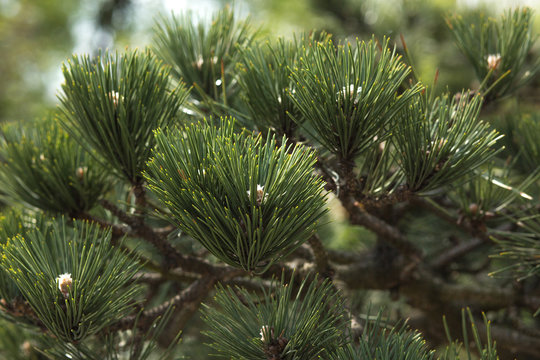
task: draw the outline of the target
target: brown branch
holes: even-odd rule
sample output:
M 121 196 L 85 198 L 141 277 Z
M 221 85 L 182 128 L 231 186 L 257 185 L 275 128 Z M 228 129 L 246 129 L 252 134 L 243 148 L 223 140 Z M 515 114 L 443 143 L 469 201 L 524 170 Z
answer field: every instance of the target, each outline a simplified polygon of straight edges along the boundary
M 414 197 L 414 192 L 410 191 L 407 186 L 399 186 L 395 191 L 389 194 L 384 194 L 375 197 L 362 194 L 355 194 L 361 204 L 367 208 L 378 208 L 386 206 L 395 204 L 406 201 Z
M 308 242 L 311 248 L 315 262 L 316 268 L 320 275 L 327 278 L 332 277 L 334 271 L 331 267 L 328 261 L 328 255 L 326 251 L 317 234 L 315 234 L 309 238 Z
M 330 261 L 336 264 L 345 265 L 349 264 L 356 263 L 363 261 L 366 253 L 360 253 L 348 251 L 337 250 L 331 249 L 327 249 L 328 256 Z
M 451 248 L 446 250 L 432 261 L 430 265 L 435 270 L 444 268 L 457 259 L 465 255 L 471 251 L 486 243 L 483 239 L 475 238 L 469 241 L 461 243 Z
M 394 247 L 403 254 L 415 262 L 420 262 L 422 255 L 422 251 L 408 240 L 398 229 L 392 226 L 381 219 L 367 212 L 362 205 L 352 197 L 342 199 L 342 203 L 349 214 L 351 224 L 361 225 L 374 232 Z
M 461 221 L 455 218 L 429 200 L 419 197 L 411 197 L 411 202 L 418 205 L 422 207 L 426 210 L 452 225 L 459 228 L 473 236 L 478 238 L 485 242 L 490 242 L 489 236 L 486 230 L 485 224 L 481 221 L 475 222 L 465 221 Z
M 163 315 L 169 307 L 173 306 L 180 309 L 188 307 L 198 306 L 202 302 L 214 285 L 217 279 L 214 277 L 209 276 L 198 279 L 174 297 L 160 305 L 154 308 L 148 310 L 144 310 L 141 315 L 132 315 L 125 318 L 104 330 L 107 333 L 132 329 L 135 325 L 142 330 L 146 330 L 158 316 Z
M 165 268 L 168 269 L 178 266 L 186 267 L 189 261 L 189 260 L 170 244 L 166 238 L 167 234 L 166 232 L 161 232 L 159 233 L 145 223 L 142 217 L 129 215 L 112 203 L 104 199 L 99 202 L 104 208 L 108 210 L 121 221 L 128 225 L 131 229 L 131 236 L 139 237 L 142 238 L 156 247 L 163 257 L 165 262 Z
M 374 255 L 366 255 L 363 261 L 358 263 L 344 266 L 336 266 L 336 280 L 344 282 L 349 289 L 371 289 L 388 290 L 398 287 L 401 294 L 406 295 L 413 305 L 427 311 L 432 310 L 440 305 L 462 307 L 467 306 L 483 310 L 494 310 L 501 309 L 514 305 L 524 307 L 531 311 L 536 311 L 540 306 L 540 297 L 522 294 L 513 288 L 503 288 L 485 285 L 481 286 L 454 284 L 448 284 L 432 273 L 422 268 L 417 269 L 409 278 L 404 279 L 401 275 L 407 265 L 385 267 L 381 266 Z

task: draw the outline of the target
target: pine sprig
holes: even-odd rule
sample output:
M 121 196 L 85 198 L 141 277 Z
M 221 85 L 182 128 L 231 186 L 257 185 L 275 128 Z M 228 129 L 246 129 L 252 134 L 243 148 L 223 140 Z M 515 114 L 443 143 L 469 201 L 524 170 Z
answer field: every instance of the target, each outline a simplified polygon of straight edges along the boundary
M 2 246 L 1 268 L 8 273 L 43 324 L 54 336 L 65 341 L 79 341 L 113 323 L 130 312 L 140 287 L 133 283 L 133 277 L 140 268 L 121 251 L 111 245 L 111 236 L 110 231 L 105 232 L 93 225 L 77 223 L 74 229 L 68 229 L 63 219 L 50 226 L 27 233 L 25 237 L 18 235 Z
M 3 246 L 8 242 L 8 240 L 18 235 L 24 237 L 35 228 L 44 228 L 48 222 L 48 218 L 42 215 L 30 212 L 11 209 L 0 214 L 0 256 L 1 258 Z M 20 296 L 22 296 L 16 284 L 9 275 L 10 274 L 0 266 L 0 298 L 7 302 L 9 302 Z
M 533 64 L 527 64 L 527 59 L 537 37 L 533 33 L 532 10 L 528 8 L 519 8 L 506 12 L 498 19 L 487 17 L 483 14 L 475 13 L 467 17 L 456 15 L 447 18 L 447 24 L 455 39 L 456 44 L 473 66 L 480 81 L 482 81 L 481 93 L 485 94 L 488 100 L 499 98 L 511 94 L 532 79 L 540 69 L 540 59 Z
M 137 327 L 137 322 L 132 329 L 126 332 L 107 334 L 104 338 L 96 339 L 89 339 L 89 341 L 76 343 L 66 342 L 48 337 L 42 338 L 45 345 L 45 350 L 39 351 L 50 360 L 145 360 L 149 359 L 160 360 L 167 360 L 171 359 L 171 354 L 180 341 L 180 334 L 176 337 L 166 349 L 158 349 L 157 343 L 158 337 L 164 333 L 170 321 L 174 308 L 170 307 L 163 315 L 156 318 L 149 326 L 149 330 L 144 333 Z
M 290 283 L 274 283 L 270 292 L 265 292 L 260 298 L 241 288 L 219 287 L 215 299 L 219 308 L 203 305 L 204 320 L 212 329 L 206 333 L 214 341 L 210 346 L 218 352 L 218 357 L 251 360 L 267 360 L 271 359 L 294 360 L 324 358 L 344 344 L 346 324 L 342 300 L 327 280 L 321 282 L 316 278 L 302 281 L 298 289 L 294 287 L 292 279 Z
M 514 127 L 511 140 L 513 142 L 513 146 L 517 147 L 519 157 L 524 164 L 527 172 L 532 171 L 537 168 L 540 163 L 540 145 L 538 141 L 540 137 L 540 113 L 536 112 L 531 113 L 525 113 L 508 119 L 512 126 Z
M 393 141 L 397 149 L 396 155 L 400 166 L 405 174 L 409 189 L 416 192 L 426 192 L 455 182 L 491 158 L 497 152 L 493 147 L 501 136 L 486 123 L 478 120 L 483 99 L 479 96 L 471 96 L 464 94 L 458 99 L 447 95 L 434 99 L 432 104 L 425 98 L 419 96 L 416 101 L 411 103 L 402 113 L 393 137 Z
M 491 275 L 499 275 L 510 271 L 520 280 L 533 276 L 538 276 L 540 273 L 540 216 L 536 214 L 532 214 L 527 216 L 523 216 L 516 222 L 521 231 L 507 232 L 509 231 L 500 231 L 496 232 L 497 236 L 492 239 L 497 243 L 499 252 L 492 257 L 506 259 L 511 262 L 506 266 L 502 267 L 491 273 Z
M 148 165 L 147 179 L 150 188 L 171 212 L 171 220 L 187 234 L 197 240 L 215 256 L 228 264 L 248 270 L 262 271 L 275 261 L 291 252 L 299 246 L 312 234 L 325 210 L 325 198 L 322 180 L 313 177 L 314 154 L 302 146 L 290 147 L 285 145 L 277 146 L 275 139 L 233 134 L 233 121 L 225 120 L 219 129 L 205 124 L 196 124 L 180 130 L 156 132 L 157 146 Z
M 519 183 L 514 179 L 510 177 L 511 172 L 511 168 L 503 168 L 502 171 L 492 163 L 488 165 L 487 170 L 475 176 L 468 182 L 455 190 L 456 199 L 460 206 L 463 212 L 472 218 L 478 219 L 485 218 L 490 212 L 493 214 L 503 210 L 507 211 L 511 210 L 510 206 L 514 203 L 532 202 L 533 197 L 524 191 L 540 180 L 540 169 L 535 170 Z
M 292 69 L 296 67 L 299 53 L 306 44 L 314 41 L 312 36 L 303 35 L 301 39 L 287 40 L 280 38 L 274 43 L 269 42 L 260 43 L 248 48 L 240 48 L 241 54 L 238 67 L 238 82 L 242 89 L 244 98 L 253 122 L 261 132 L 272 128 L 279 135 L 292 136 L 297 127 L 297 123 L 292 118 L 301 124 L 302 118 L 292 98 L 295 91 L 295 83 L 290 77 Z
M 194 88 L 192 95 L 196 101 L 201 102 L 212 108 L 214 102 L 226 105 L 233 102 L 238 93 L 238 83 L 234 80 L 235 74 L 235 67 L 240 57 L 239 49 L 249 46 L 258 32 L 253 30 L 248 20 L 238 21 L 235 17 L 233 10 L 227 7 L 213 16 L 210 26 L 203 22 L 195 23 L 193 13 L 187 13 L 178 17 L 174 16 L 170 19 L 162 18 L 156 25 L 154 42 L 156 45 L 153 50 L 161 60 L 172 66 L 172 75 L 179 81 L 183 81 Z
M 429 349 L 426 342 L 419 332 L 410 330 L 406 323 L 402 323 L 394 324 L 389 331 L 382 317 L 382 312 L 379 312 L 377 316 L 374 320 L 368 320 L 360 338 L 359 337 L 358 344 L 350 344 L 346 347 L 340 348 L 329 358 L 333 360 L 361 360 L 366 359 L 389 360 L 435 360 L 435 351 Z
M 172 88 L 168 70 L 148 51 L 142 52 L 135 51 L 119 54 L 104 53 L 95 58 L 74 55 L 63 67 L 65 82 L 62 87 L 63 93 L 59 96 L 63 115 L 60 119 L 66 130 L 82 144 L 98 154 L 105 164 L 119 176 L 133 184 L 142 182 L 142 171 L 148 158 L 153 144 L 153 129 L 164 127 L 177 122 L 181 106 L 189 93 L 182 84 Z
M 471 310 L 468 308 L 461 311 L 462 330 L 463 342 L 455 341 L 454 342 L 445 318 L 443 316 L 443 320 L 446 334 L 449 344 L 440 357 L 441 360 L 460 360 L 465 357 L 463 353 L 467 355 L 466 359 L 471 359 L 473 351 L 477 355 L 479 360 L 499 360 L 499 357 L 497 353 L 496 344 L 491 335 L 491 323 L 483 312 L 483 320 L 486 331 L 486 335 L 485 344 L 483 344 L 476 323 L 472 314 Z M 469 341 L 469 333 L 467 329 L 468 322 L 470 323 L 472 339 Z M 476 349 L 471 349 L 472 344 Z
M 329 40 L 317 43 L 301 61 L 299 66 L 292 71 L 292 77 L 296 83 L 294 101 L 306 122 L 316 132 L 311 136 L 341 159 L 352 160 L 372 145 L 376 136 L 381 135 L 382 130 L 393 121 L 398 113 L 422 87 L 418 84 L 401 92 L 400 89 L 410 72 L 410 68 L 404 64 L 394 50 L 389 49 L 387 39 L 381 45 L 373 39 L 366 43 L 357 40 L 355 44 L 335 44 Z
M 4 127 L 2 134 L 4 139 L 0 151 L 4 161 L 0 166 L 0 179 L 3 184 L 3 191 L 9 196 L 10 200 L 22 203 L 28 206 L 51 212 L 71 214 L 87 211 L 94 207 L 98 200 L 111 189 L 111 180 L 104 168 L 51 119 L 35 123 L 23 129 L 13 125 Z

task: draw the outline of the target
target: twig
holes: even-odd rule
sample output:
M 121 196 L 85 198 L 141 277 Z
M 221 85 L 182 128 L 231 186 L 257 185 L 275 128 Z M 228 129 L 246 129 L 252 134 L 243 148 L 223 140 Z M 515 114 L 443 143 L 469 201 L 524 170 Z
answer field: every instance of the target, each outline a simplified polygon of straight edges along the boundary
M 490 242 L 489 236 L 485 230 L 485 226 L 483 226 L 483 222 L 481 223 L 473 223 L 466 221 L 459 221 L 450 214 L 443 209 L 432 201 L 424 198 L 418 197 L 411 198 L 411 202 L 420 206 L 452 225 L 462 229 L 471 235 L 480 239 L 484 242 Z
M 177 263 L 185 261 L 184 257 L 167 240 L 166 233 L 158 233 L 152 228 L 145 223 L 142 217 L 129 215 L 115 205 L 104 199 L 99 202 L 104 208 L 108 210 L 121 221 L 130 226 L 134 236 L 140 237 L 155 246 L 162 255 L 165 260 L 165 266 L 168 270 L 180 264 Z
M 355 194 L 364 207 L 371 208 L 378 208 L 386 206 L 395 204 L 406 201 L 414 197 L 414 193 L 409 190 L 407 186 L 399 186 L 395 191 L 389 194 L 385 194 L 376 197 L 368 196 L 361 194 Z
M 328 255 L 326 251 L 317 234 L 315 234 L 309 238 L 308 241 L 312 250 L 317 270 L 323 277 L 328 278 L 332 278 L 334 271 L 331 267 L 328 261 Z
M 148 310 L 144 310 L 140 316 L 132 315 L 121 320 L 114 325 L 106 329 L 105 332 L 114 332 L 124 330 L 132 329 L 135 325 L 139 328 L 145 330 L 151 325 L 155 318 L 164 314 L 169 307 L 173 306 L 179 308 L 183 308 L 187 306 L 191 303 L 199 304 L 204 299 L 215 283 L 217 279 L 214 277 L 209 276 L 198 279 L 174 297 L 160 305 L 154 308 Z
M 435 270 L 441 269 L 447 266 L 456 259 L 459 258 L 482 245 L 486 242 L 480 238 L 475 238 L 467 242 L 461 243 L 451 248 L 446 250 L 440 255 L 433 260 L 430 265 Z
M 349 213 L 351 223 L 357 225 L 361 225 L 371 230 L 380 236 L 404 255 L 408 257 L 415 262 L 420 262 L 422 255 L 421 250 L 413 244 L 396 228 L 377 217 L 368 213 L 360 203 L 353 198 L 350 197 L 341 202 Z

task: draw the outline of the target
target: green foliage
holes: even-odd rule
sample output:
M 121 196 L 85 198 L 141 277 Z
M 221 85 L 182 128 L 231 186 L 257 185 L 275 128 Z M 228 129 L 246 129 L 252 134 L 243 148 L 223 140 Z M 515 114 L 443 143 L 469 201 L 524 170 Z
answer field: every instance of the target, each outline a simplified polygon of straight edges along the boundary
M 329 40 L 316 43 L 308 54 L 302 58 L 298 67 L 294 69 L 291 76 L 297 84 L 293 99 L 300 112 L 315 132 L 312 137 L 341 159 L 351 160 L 371 146 L 376 141 L 381 141 L 386 127 L 395 120 L 396 115 L 421 88 L 419 84 L 400 92 L 400 90 L 411 69 L 404 64 L 394 50 L 390 50 L 388 39 L 379 44 L 373 39 L 367 43 L 357 40 L 354 45 L 349 43 L 336 45 Z M 382 45 L 382 49 L 377 48 Z
M 530 187 L 540 179 L 540 169 L 533 172 L 518 184 L 514 184 L 518 180 L 511 177 L 512 172 L 510 167 L 499 169 L 492 163 L 488 165 L 487 170 L 477 176 L 474 176 L 471 180 L 455 190 L 455 197 L 463 212 L 472 218 L 481 219 L 487 215 L 490 211 L 493 214 L 509 208 L 511 204 L 516 203 L 522 204 L 525 201 L 533 201 L 532 196 L 525 192 Z
M 467 355 L 467 359 L 471 360 L 473 352 L 477 354 L 479 360 L 499 360 L 499 357 L 497 353 L 496 344 L 492 338 L 491 333 L 491 325 L 484 313 L 483 315 L 484 325 L 486 329 L 486 343 L 484 346 L 482 343 L 480 334 L 471 311 L 468 308 L 461 311 L 462 329 L 463 341 L 453 341 L 445 318 L 443 318 L 447 338 L 450 345 L 446 347 L 440 359 L 443 360 L 459 360 L 463 358 L 460 354 L 463 350 Z M 469 320 L 472 334 L 472 338 L 470 341 L 467 329 L 467 323 Z M 471 349 L 471 344 L 475 346 L 475 350 Z
M 73 214 L 89 210 L 95 206 L 96 202 L 110 190 L 110 179 L 106 171 L 77 143 L 51 119 L 47 119 L 24 128 L 13 125 L 4 126 L 2 133 L 2 144 L 0 148 L 0 154 L 4 161 L 0 166 L 0 179 L 3 184 L 3 190 L 9 197 L 11 202 L 17 202 L 46 211 Z
M 361 360 L 366 359 L 389 360 L 435 360 L 435 352 L 427 347 L 426 342 L 419 332 L 409 330 L 405 323 L 391 326 L 383 323 L 382 314 L 380 310 L 375 320 L 368 320 L 360 338 L 358 344 L 350 345 L 339 350 L 331 359 L 336 360 Z
M 407 178 L 407 184 L 410 189 L 417 192 L 426 192 L 457 181 L 485 162 L 497 152 L 492 148 L 500 137 L 498 133 L 490 128 L 489 124 L 478 120 L 482 102 L 482 97 L 462 94 L 459 99 L 446 95 L 435 99 L 431 101 L 426 98 L 419 97 L 408 105 L 402 113 L 393 139 L 397 150 L 396 155 L 400 166 Z
M 467 58 L 474 68 L 479 79 L 483 84 L 479 92 L 486 93 L 489 100 L 511 94 L 533 78 L 540 69 L 540 59 L 531 65 L 527 64 L 527 58 L 536 39 L 532 34 L 532 10 L 528 8 L 519 9 L 509 10 L 499 19 L 488 17 L 483 14 L 474 13 L 469 16 L 455 15 L 447 19 L 447 24 L 455 38 L 457 45 Z
M 121 318 L 131 311 L 139 287 L 132 283 L 133 277 L 139 268 L 125 253 L 112 246 L 110 230 L 105 232 L 94 225 L 77 223 L 74 229 L 67 228 L 64 219 L 44 228 L 29 232 L 25 236 L 17 235 L 2 246 L 1 268 L 8 273 L 41 321 L 54 336 L 65 341 L 78 341 L 98 332 Z M 61 274 L 69 275 L 70 280 L 62 284 Z
M 245 95 L 245 101 L 248 107 L 252 120 L 260 130 L 274 129 L 280 134 L 292 135 L 296 127 L 289 114 L 299 119 L 298 111 L 291 98 L 291 94 L 294 88 L 294 84 L 290 78 L 291 68 L 295 65 L 298 46 L 295 42 L 279 38 L 276 44 L 266 43 L 253 46 L 242 51 L 239 68 L 239 83 Z
M 76 55 L 63 66 L 64 79 L 63 92 L 60 96 L 63 115 L 60 119 L 66 130 L 91 151 L 95 151 L 110 168 L 121 177 L 136 185 L 142 181 L 142 171 L 149 156 L 153 143 L 153 130 L 177 122 L 181 106 L 187 96 L 187 89 L 182 85 L 172 88 L 168 70 L 163 67 L 148 50 L 142 53 L 134 51 L 119 55 L 101 54 L 96 58 Z
M 147 180 L 149 187 L 171 212 L 171 220 L 181 229 L 198 241 L 216 257 L 228 264 L 248 270 L 264 271 L 271 263 L 288 254 L 301 245 L 314 232 L 318 221 L 325 211 L 325 197 L 321 180 L 312 176 L 311 170 L 315 160 L 312 152 L 301 146 L 287 146 L 285 137 L 281 146 L 277 146 L 275 139 L 233 133 L 233 120 L 224 120 L 220 128 L 202 124 L 190 125 L 181 130 L 156 131 L 157 145 L 148 166 Z
M 196 101 L 201 101 L 207 106 L 211 107 L 215 106 L 214 102 L 224 104 L 232 103 L 238 94 L 238 86 L 234 78 L 236 76 L 235 67 L 240 58 L 240 48 L 248 47 L 256 35 L 256 31 L 252 30 L 249 21 L 237 21 L 232 9 L 226 8 L 213 16 L 210 27 L 203 22 L 196 24 L 192 13 L 187 13 L 180 17 L 173 16 L 171 20 L 162 18 L 156 27 L 154 43 L 156 44 L 154 50 L 160 59 L 172 66 L 172 74 L 176 79 L 194 87 L 192 95 Z
M 107 333 L 96 345 L 95 342 L 81 343 L 74 343 L 59 341 L 56 339 L 44 338 L 46 345 L 46 350 L 41 352 L 50 360 L 144 360 L 148 359 L 159 360 L 169 360 L 173 349 L 180 341 L 180 334 L 175 338 L 167 348 L 160 351 L 157 345 L 158 338 L 167 328 L 170 324 L 173 308 L 169 307 L 163 316 L 157 317 L 151 324 L 147 332 L 143 333 L 137 328 L 138 322 L 136 322 L 134 328 L 128 331 L 117 333 Z M 138 339 L 133 342 L 132 339 Z
M 327 280 L 322 281 L 318 278 L 305 280 L 296 288 L 293 277 L 287 285 L 282 278 L 281 284 L 274 282 L 270 290 L 264 290 L 261 298 L 241 288 L 219 287 L 215 300 L 220 309 L 207 305 L 203 306 L 204 319 L 211 329 L 207 334 L 213 341 L 211 347 L 218 352 L 219 357 L 252 360 L 280 359 L 287 360 L 296 360 L 325 358 L 344 344 L 346 319 L 341 298 Z
M 536 112 L 530 113 L 522 113 L 515 115 L 513 114 L 505 119 L 507 128 L 510 133 L 510 138 L 507 140 L 512 142 L 511 146 L 514 151 L 514 156 L 518 156 L 524 172 L 528 173 L 533 171 L 540 165 L 540 145 L 538 141 L 540 137 L 540 113 Z
M 47 223 L 47 218 L 39 213 L 34 213 L 26 211 L 20 211 L 13 209 L 11 209 L 0 214 L 0 246 L 5 245 L 8 240 L 18 235 L 24 237 L 35 228 L 44 228 Z M 0 266 L 0 298 L 1 298 L 8 302 L 20 296 L 21 294 L 16 284 L 9 275 L 9 273 Z M 2 253 L 2 247 L 0 247 L 0 257 Z
M 16 339 L 12 328 L 0 329 L 0 356 L 26 351 L 27 338 L 41 332 L 43 337 L 32 339 L 41 359 L 140 360 L 172 357 L 180 329 L 186 328 L 198 343 L 202 324 L 188 320 L 219 283 L 214 302 L 205 304 L 203 316 L 214 353 L 223 358 L 273 360 L 434 359 L 436 355 L 423 338 L 437 341 L 437 337 L 410 330 L 404 323 L 386 324 L 380 315 L 365 324 L 356 323 L 364 297 L 386 302 L 402 296 L 398 309 L 418 313 L 432 319 L 462 303 L 491 310 L 499 329 L 518 332 L 525 339 L 535 331 L 528 316 L 535 294 L 514 287 L 482 283 L 494 264 L 514 270 L 519 280 L 540 274 L 540 223 L 536 214 L 517 222 L 523 231 L 515 232 L 515 212 L 535 210 L 540 170 L 531 171 L 540 160 L 538 119 L 535 114 L 507 122 L 520 157 L 507 162 L 495 157 L 501 136 L 479 117 L 480 111 L 494 109 L 493 99 L 510 94 L 539 72 L 540 64 L 528 66 L 532 43 L 529 10 L 508 13 L 500 22 L 486 20 L 478 34 L 459 17 L 449 23 L 461 45 L 469 51 L 483 82 L 480 89 L 439 96 L 416 82 L 416 71 L 406 65 L 388 40 L 334 42 L 324 33 L 285 40 L 255 42 L 257 33 L 228 8 L 215 15 L 210 25 L 194 21 L 191 14 L 159 22 L 153 51 L 75 56 L 62 67 L 65 79 L 58 122 L 47 120 L 34 129 L 6 127 L 2 134 L 0 178 L 11 203 L 24 205 L 25 210 L 4 211 L 0 219 L 0 316 L 31 329 Z M 471 312 L 462 314 L 464 344 L 453 342 L 441 356 L 454 360 L 477 352 L 483 360 L 498 358 L 488 321 L 485 346 Z M 332 241 L 329 229 L 315 234 L 326 211 L 326 188 L 333 192 L 331 207 L 350 226 L 365 226 L 351 241 L 354 252 L 324 249 Z M 37 211 L 64 213 L 95 224 L 49 219 Z M 502 252 L 494 262 L 482 255 L 493 248 L 492 236 Z M 180 124 L 183 115 L 213 118 L 199 123 Z M 504 353 L 523 341 L 517 335 L 502 344 Z M 348 309 L 335 287 L 344 287 L 353 305 Z M 374 6 L 363 4 L 360 22 L 369 27 L 367 10 Z M 254 279 L 281 273 L 281 282 Z M 215 114 L 235 115 L 245 129 L 239 129 L 235 121 Z M 523 161 L 525 171 L 517 175 L 512 165 Z M 470 319 L 474 341 L 469 341 L 467 323 Z M 127 245 L 137 248 L 130 254 L 120 250 Z M 513 231 L 506 233 L 492 231 L 495 226 Z M 342 7 L 333 11 L 351 19 Z M 169 353 L 159 349 L 172 341 Z M 182 83 L 194 86 L 191 95 Z M 459 318 L 450 324 L 459 330 Z M 322 281 L 312 270 L 328 277 Z M 327 2 L 328 12 L 337 7 Z
M 293 136 L 298 124 L 302 122 L 302 117 L 292 98 L 295 92 L 296 84 L 291 78 L 291 70 L 296 67 L 298 62 L 299 52 L 304 52 L 313 44 L 314 36 L 303 35 L 300 40 L 287 40 L 280 38 L 274 42 L 267 41 L 263 43 L 258 43 L 245 49 L 241 49 L 241 56 L 237 70 L 239 74 L 238 81 L 243 91 L 244 99 L 250 113 L 252 122 L 262 131 L 273 130 L 282 135 Z M 322 34 L 319 38 L 323 39 L 326 35 Z
M 510 270 L 520 280 L 533 276 L 540 276 L 540 216 L 534 213 L 515 221 L 521 230 L 512 232 L 504 231 L 497 232 L 497 236 L 492 239 L 498 244 L 499 252 L 495 257 L 503 258 L 509 260 L 510 264 L 495 271 L 491 275 L 498 275 Z

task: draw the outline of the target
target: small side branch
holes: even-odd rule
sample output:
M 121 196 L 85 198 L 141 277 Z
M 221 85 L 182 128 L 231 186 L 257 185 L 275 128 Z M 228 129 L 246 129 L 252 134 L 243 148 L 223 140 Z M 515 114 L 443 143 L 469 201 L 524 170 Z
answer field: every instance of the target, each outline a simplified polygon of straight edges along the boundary
M 113 332 L 132 329 L 135 325 L 139 328 L 145 330 L 148 328 L 157 317 L 163 315 L 169 307 L 173 306 L 180 309 L 188 307 L 192 307 L 201 303 L 211 290 L 217 279 L 209 276 L 198 279 L 174 297 L 160 305 L 154 308 L 148 310 L 144 310 L 139 316 L 135 315 L 130 316 L 123 319 L 114 325 L 106 329 L 106 332 Z
M 351 223 L 357 225 L 361 225 L 374 232 L 380 236 L 404 255 L 416 262 L 420 262 L 422 255 L 421 250 L 413 244 L 397 229 L 379 218 L 368 213 L 360 203 L 351 197 L 342 202 L 349 214 Z
M 316 267 L 318 272 L 324 277 L 331 277 L 334 272 L 329 263 L 328 259 L 328 255 L 325 249 L 318 236 L 315 234 L 309 238 L 308 241 L 313 253 Z

